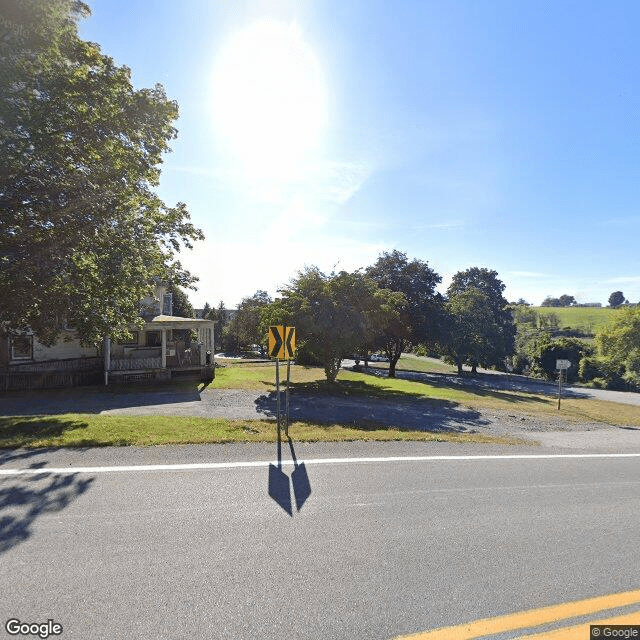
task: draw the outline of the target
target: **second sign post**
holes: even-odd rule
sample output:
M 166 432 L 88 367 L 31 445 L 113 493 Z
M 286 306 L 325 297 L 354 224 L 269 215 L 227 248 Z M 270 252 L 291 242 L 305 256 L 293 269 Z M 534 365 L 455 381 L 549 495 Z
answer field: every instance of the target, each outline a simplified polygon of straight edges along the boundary
M 285 412 L 285 433 L 288 438 L 289 413 L 290 365 L 295 353 L 295 348 L 296 338 L 295 327 L 291 327 L 286 325 L 269 326 L 268 343 L 269 356 L 276 359 L 276 402 L 277 422 L 278 430 L 280 430 L 281 420 L 280 391 L 280 382 L 279 361 L 284 358 L 287 362 L 287 378 L 285 402 L 286 411 Z

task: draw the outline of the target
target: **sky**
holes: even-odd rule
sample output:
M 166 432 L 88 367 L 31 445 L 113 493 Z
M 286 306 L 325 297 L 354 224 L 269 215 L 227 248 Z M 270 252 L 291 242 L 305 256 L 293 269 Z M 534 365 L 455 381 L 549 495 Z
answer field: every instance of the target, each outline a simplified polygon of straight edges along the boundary
M 194 306 L 225 304 L 230 309 L 260 288 L 273 295 L 305 266 L 315 265 L 324 271 L 357 269 L 373 264 L 381 252 L 397 249 L 427 262 L 443 278 L 439 289 L 444 293 L 454 273 L 475 266 L 496 270 L 510 302 L 522 298 L 537 306 L 546 296 L 574 295 L 579 303 L 607 303 L 610 293 L 620 289 L 631 302 L 640 302 L 640 43 L 640 2 L 575 1 L 406 0 L 283 0 L 173 1 L 88 0 L 93 15 L 80 23 L 80 36 L 95 42 L 119 64 L 129 66 L 136 89 L 160 83 L 179 105 L 178 136 L 164 161 L 159 194 L 169 206 L 185 201 L 194 222 L 207 237 L 180 258 L 199 279 L 197 291 L 188 293 Z

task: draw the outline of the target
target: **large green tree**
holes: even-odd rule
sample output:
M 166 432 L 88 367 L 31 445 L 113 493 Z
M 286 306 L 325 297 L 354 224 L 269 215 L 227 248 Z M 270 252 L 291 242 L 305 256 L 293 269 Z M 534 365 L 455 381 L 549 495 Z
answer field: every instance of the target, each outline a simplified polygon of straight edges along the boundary
M 334 383 L 344 357 L 351 357 L 356 350 L 367 343 L 397 316 L 397 310 L 402 304 L 403 294 L 379 288 L 373 280 L 358 272 L 350 273 L 343 271 L 326 275 L 315 267 L 309 267 L 298 274 L 287 287 L 281 290 L 282 298 L 278 299 L 263 312 L 261 329 L 265 332 L 268 325 L 285 323 L 296 328 L 298 346 L 323 366 L 327 380 Z
M 154 278 L 189 287 L 195 280 L 181 265 L 175 254 L 203 236 L 190 222 L 185 205 L 167 206 L 154 191 L 159 182 L 161 158 L 177 133 L 172 124 L 179 114 L 176 103 L 168 100 L 161 84 L 149 89 L 133 89 L 128 67 L 118 66 L 95 45 L 78 38 L 77 21 L 90 13 L 86 4 L 72 0 L 3 0 L 0 4 L 0 244 L 0 288 L 4 300 L 0 308 L 0 326 L 20 330 L 31 328 L 43 343 L 53 343 L 63 323 L 73 326 L 84 341 L 96 344 L 106 333 L 117 339 L 127 336 L 130 324 L 139 324 L 139 301 L 151 292 Z
M 622 378 L 629 384 L 640 387 L 640 306 L 620 309 L 613 322 L 607 325 L 596 334 L 596 343 L 601 360 L 607 361 L 607 369 L 619 369 L 622 373 Z
M 395 377 L 395 369 L 402 352 L 417 344 L 436 344 L 441 336 L 442 298 L 435 289 L 441 278 L 426 262 L 416 259 L 409 261 L 405 253 L 395 250 L 382 253 L 374 264 L 366 269 L 366 274 L 376 282 L 380 288 L 402 293 L 404 297 L 398 298 L 398 306 L 386 325 L 374 338 L 373 347 L 382 348 L 389 359 L 389 377 Z
M 616 308 L 624 304 L 626 300 L 624 295 L 622 291 L 614 291 L 610 296 L 608 300 L 609 306 L 613 308 Z
M 262 310 L 267 306 L 272 303 L 271 297 L 264 290 L 258 290 L 253 296 L 243 298 L 239 305 L 236 313 L 229 325 L 229 333 L 233 335 L 236 343 L 240 348 L 249 348 L 253 345 L 258 344 L 264 351 L 265 339 L 264 333 L 260 331 L 261 314 Z
M 502 366 L 505 357 L 514 354 L 516 330 L 512 314 L 507 301 L 502 294 L 505 288 L 496 271 L 483 268 L 474 267 L 455 274 L 447 291 L 448 302 L 447 309 L 451 318 L 449 335 L 446 350 L 458 365 L 458 373 L 462 372 L 461 364 L 465 363 L 471 366 L 472 373 L 476 373 L 477 366 Z

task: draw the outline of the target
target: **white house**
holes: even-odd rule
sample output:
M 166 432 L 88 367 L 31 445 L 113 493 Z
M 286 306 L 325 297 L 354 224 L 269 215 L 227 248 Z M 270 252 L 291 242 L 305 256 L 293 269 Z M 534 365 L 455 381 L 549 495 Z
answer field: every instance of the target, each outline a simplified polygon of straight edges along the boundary
M 107 337 L 101 348 L 82 345 L 72 330 L 65 330 L 55 344 L 49 347 L 42 344 L 30 333 L 0 338 L 0 389 L 29 388 L 95 383 L 104 376 L 104 382 L 141 379 L 167 379 L 179 376 L 210 377 L 214 339 L 214 321 L 173 316 L 171 295 L 164 286 L 158 285 L 152 298 L 144 299 L 141 305 L 144 324 L 142 329 L 132 331 L 132 338 L 125 342 L 113 342 Z

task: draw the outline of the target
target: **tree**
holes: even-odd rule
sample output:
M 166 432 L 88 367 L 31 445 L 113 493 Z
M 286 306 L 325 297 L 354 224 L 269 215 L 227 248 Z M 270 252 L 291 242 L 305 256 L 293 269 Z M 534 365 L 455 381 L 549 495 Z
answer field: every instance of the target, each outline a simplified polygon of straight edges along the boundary
M 351 356 L 357 348 L 366 343 L 394 318 L 398 306 L 402 304 L 403 294 L 378 288 L 374 281 L 359 272 L 349 273 L 343 271 L 326 275 L 316 267 L 308 267 L 294 278 L 288 287 L 281 290 L 282 298 L 269 305 L 262 314 L 261 330 L 265 332 L 269 324 L 287 324 L 296 327 L 296 334 L 299 348 L 305 350 L 323 366 L 327 380 L 331 383 L 335 382 L 343 358 Z
M 555 362 L 559 359 L 565 359 L 570 361 L 572 365 L 566 372 L 566 380 L 571 381 L 578 377 L 579 367 L 581 360 L 592 355 L 594 349 L 586 342 L 577 338 L 563 337 L 553 339 L 547 334 L 543 332 L 530 346 L 530 352 L 532 372 L 536 375 L 550 379 L 554 379 L 557 374 Z
M 611 324 L 607 325 L 596 334 L 596 343 L 600 357 L 609 361 L 609 368 L 622 370 L 622 378 L 628 383 L 640 388 L 640 306 L 622 309 Z
M 119 67 L 94 44 L 78 38 L 77 21 L 90 13 L 86 4 L 73 0 L 4 0 L 0 6 L 0 249 L 0 289 L 4 297 L 0 310 L 0 326 L 21 330 L 32 329 L 41 342 L 52 345 L 64 324 L 74 327 L 83 341 L 97 344 L 106 333 L 116 340 L 127 337 L 131 325 L 141 326 L 138 301 L 152 293 L 154 280 L 171 281 L 182 286 L 191 286 L 195 280 L 175 257 L 178 251 L 204 236 L 191 223 L 184 203 L 170 208 L 153 192 L 159 181 L 161 160 L 176 132 L 172 124 L 179 114 L 176 103 L 168 100 L 160 84 L 151 89 L 133 89 L 128 67 Z
M 610 296 L 608 300 L 609 306 L 613 308 L 617 308 L 626 302 L 625 296 L 622 291 L 614 291 Z
M 470 365 L 475 375 L 478 364 L 486 367 L 502 365 L 504 358 L 514 352 L 516 330 L 512 314 L 502 293 L 505 287 L 496 271 L 474 267 L 455 274 L 447 291 L 447 310 L 451 318 L 451 329 L 447 340 L 446 351 L 458 365 L 458 373 L 462 374 L 462 362 Z
M 555 298 L 548 296 L 542 301 L 541 306 L 544 307 L 558 307 L 563 306 L 559 298 Z
M 271 298 L 265 291 L 259 290 L 253 296 L 243 298 L 238 307 L 236 314 L 229 324 L 229 333 L 234 335 L 236 343 L 242 348 L 250 348 L 255 344 L 259 344 L 264 355 L 265 334 L 260 331 L 261 310 L 273 302 Z
M 567 294 L 564 294 L 559 297 L 560 306 L 565 307 L 569 307 L 574 305 L 577 304 L 575 297 Z
M 474 286 L 452 295 L 447 302 L 446 308 L 450 316 L 449 333 L 446 350 L 457 366 L 458 375 L 462 375 L 462 365 L 469 362 L 474 366 L 473 373 L 478 363 L 483 363 L 491 353 L 491 337 L 497 333 L 497 329 L 488 296 Z
M 190 318 L 194 318 L 195 314 L 194 309 L 185 292 L 172 282 L 167 288 L 167 292 L 172 294 L 173 315 L 176 316 Z
M 373 347 L 382 348 L 389 359 L 389 378 L 395 377 L 395 369 L 402 352 L 407 350 L 413 344 L 436 344 L 441 336 L 440 327 L 442 316 L 443 299 L 435 290 L 442 277 L 429 267 L 427 262 L 416 259 L 409 261 L 405 253 L 395 250 L 380 254 L 375 264 L 366 269 L 366 274 L 376 282 L 379 288 L 402 293 L 405 299 L 399 298 L 400 304 L 389 322 L 378 335 L 374 336 Z
M 216 329 L 215 333 L 216 337 L 216 348 L 227 348 L 227 344 L 226 337 L 228 333 L 225 330 L 229 322 L 228 314 L 222 299 L 219 303 L 218 308 L 213 312 L 216 323 Z M 231 351 L 234 351 L 236 346 L 232 339 Z

